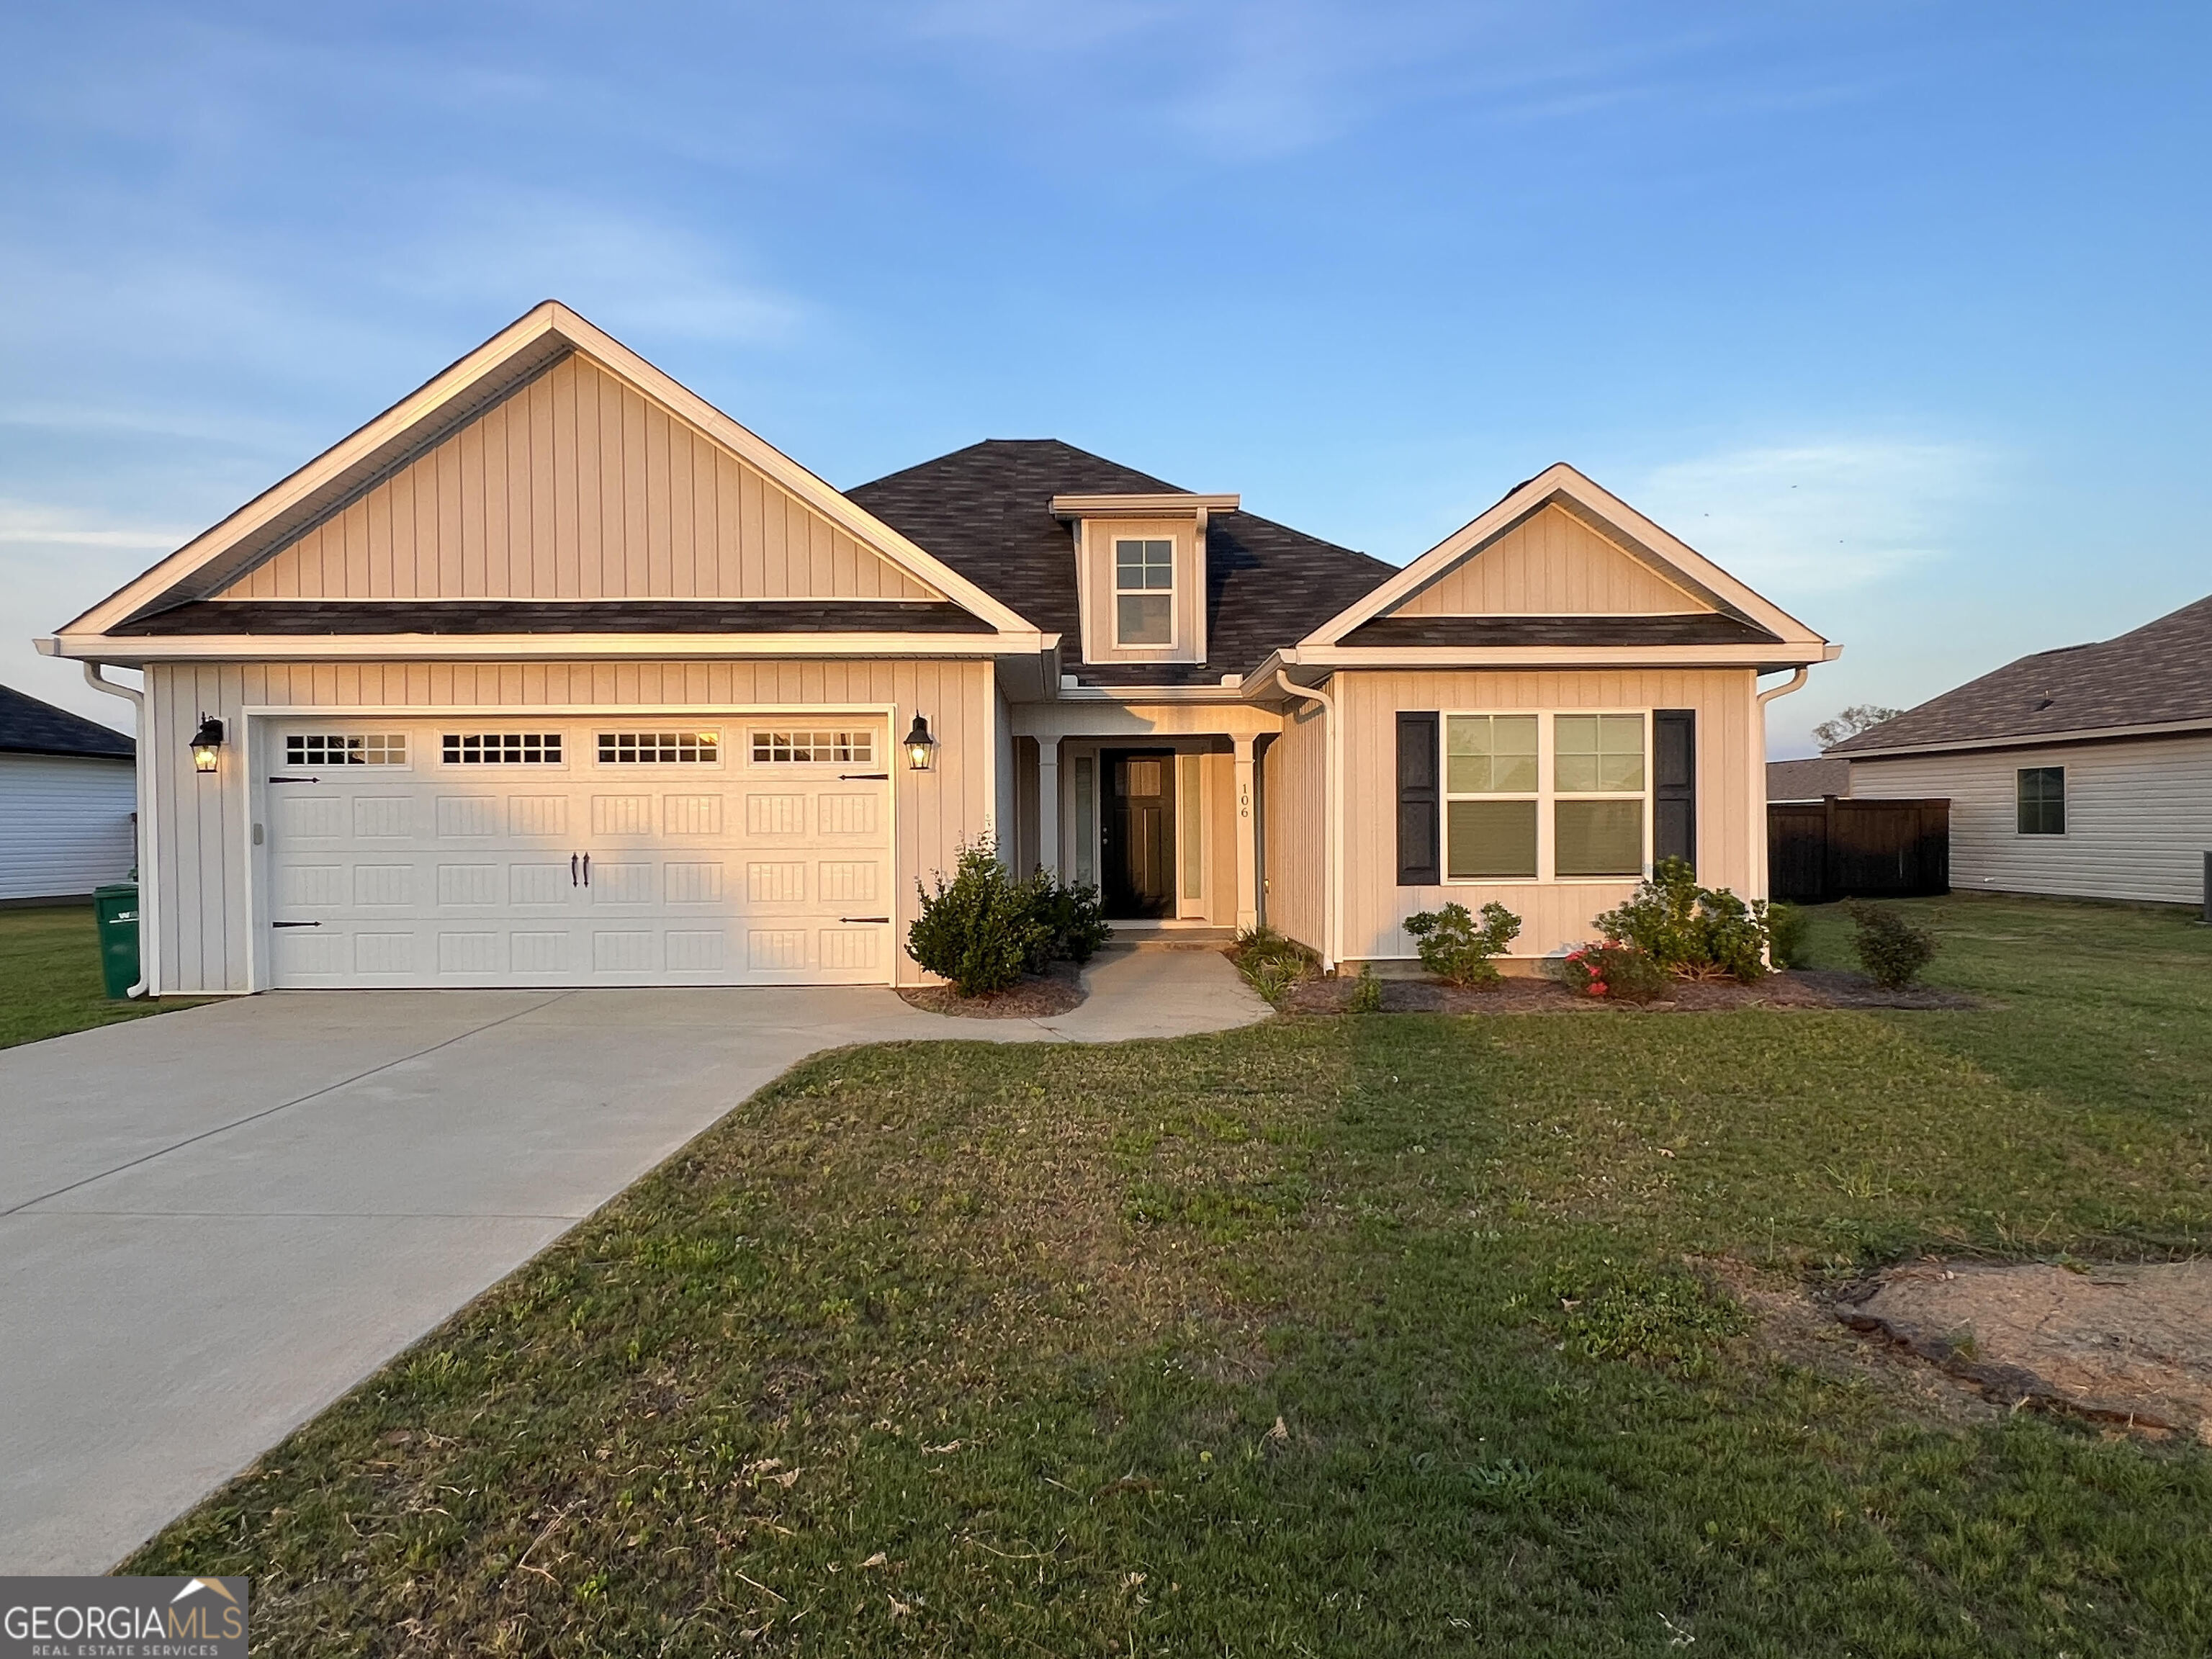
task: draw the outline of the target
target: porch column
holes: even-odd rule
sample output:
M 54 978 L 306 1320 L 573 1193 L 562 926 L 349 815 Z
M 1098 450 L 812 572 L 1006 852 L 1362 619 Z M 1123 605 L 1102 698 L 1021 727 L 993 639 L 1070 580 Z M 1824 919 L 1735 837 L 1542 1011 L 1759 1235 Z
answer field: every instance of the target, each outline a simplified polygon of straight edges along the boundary
M 1237 927 L 1240 933 L 1250 931 L 1259 924 L 1257 826 L 1255 791 L 1254 738 L 1249 735 L 1233 738 L 1236 811 Z
M 1061 866 L 1060 739 L 1042 738 L 1038 738 L 1038 855 L 1040 866 L 1048 875 L 1057 880 Z

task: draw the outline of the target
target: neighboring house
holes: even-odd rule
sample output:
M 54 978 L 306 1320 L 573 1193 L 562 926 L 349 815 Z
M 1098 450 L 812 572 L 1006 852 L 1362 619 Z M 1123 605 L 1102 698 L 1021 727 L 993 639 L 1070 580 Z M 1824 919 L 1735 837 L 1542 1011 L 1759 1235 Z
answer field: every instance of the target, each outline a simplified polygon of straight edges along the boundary
M 0 685 L 0 902 L 88 896 L 96 886 L 127 878 L 134 865 L 135 804 L 134 741 L 118 732 Z
M 1829 796 L 1849 797 L 1850 793 L 1850 763 L 1848 759 L 1826 757 L 1770 762 L 1766 765 L 1766 799 L 1771 802 L 1817 801 Z
M 1856 798 L 1949 797 L 1953 887 L 2196 904 L 2203 900 L 2206 854 L 2212 853 L 2212 598 L 2206 598 L 2113 640 L 2028 655 L 1840 744 L 1828 753 L 1849 759 Z
M 986 442 L 842 494 L 566 308 L 550 301 L 82 617 L 43 648 L 89 663 L 144 665 L 150 841 L 146 960 L 162 992 L 327 986 L 916 982 L 902 946 L 917 889 L 972 838 L 1103 889 L 1111 915 L 1133 930 L 1279 927 L 1336 962 L 1411 957 L 1402 917 L 1446 901 L 1503 901 L 1524 916 L 1523 955 L 1559 950 L 1670 851 L 1747 896 L 1765 886 L 1762 673 L 1823 661 L 1837 649 L 1568 466 L 1548 468 L 1403 570 L 1054 441 Z

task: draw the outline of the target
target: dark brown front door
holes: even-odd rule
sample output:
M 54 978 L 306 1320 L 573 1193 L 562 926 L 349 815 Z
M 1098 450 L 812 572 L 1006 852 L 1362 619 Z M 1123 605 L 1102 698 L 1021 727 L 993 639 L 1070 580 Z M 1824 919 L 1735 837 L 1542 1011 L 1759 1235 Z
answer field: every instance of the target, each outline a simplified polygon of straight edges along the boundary
M 1107 916 L 1117 919 L 1159 919 L 1173 915 L 1176 843 L 1174 805 L 1175 758 L 1170 751 L 1105 751 L 1101 756 L 1107 786 L 1105 808 L 1101 823 L 1103 889 Z

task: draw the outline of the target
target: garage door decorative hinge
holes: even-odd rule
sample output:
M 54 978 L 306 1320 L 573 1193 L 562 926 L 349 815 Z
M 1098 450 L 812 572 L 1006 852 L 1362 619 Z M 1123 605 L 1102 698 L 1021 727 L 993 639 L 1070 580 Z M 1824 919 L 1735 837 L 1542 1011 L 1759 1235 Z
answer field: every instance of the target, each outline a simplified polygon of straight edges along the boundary
M 274 921 L 270 925 L 274 928 L 318 927 L 324 924 L 319 921 Z
M 267 781 L 270 783 L 319 783 L 319 776 L 271 775 Z
M 846 924 L 866 923 L 888 924 L 891 919 L 888 915 L 881 916 L 840 916 L 840 921 Z
M 890 775 L 886 772 L 873 772 L 862 774 L 838 774 L 840 781 L 888 781 Z

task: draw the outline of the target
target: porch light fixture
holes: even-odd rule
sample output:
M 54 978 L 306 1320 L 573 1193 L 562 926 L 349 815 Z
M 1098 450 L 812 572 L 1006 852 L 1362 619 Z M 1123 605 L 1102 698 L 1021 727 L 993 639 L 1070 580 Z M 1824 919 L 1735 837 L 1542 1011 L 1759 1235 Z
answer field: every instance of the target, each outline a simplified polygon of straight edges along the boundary
M 932 769 L 937 742 L 929 732 L 926 718 L 917 712 L 909 731 L 902 741 L 910 769 L 925 773 Z
M 191 739 L 190 747 L 196 772 L 210 775 L 218 769 L 219 755 L 225 736 L 223 722 L 219 718 L 204 716 L 200 726 Z

